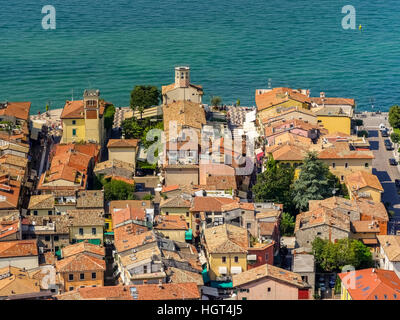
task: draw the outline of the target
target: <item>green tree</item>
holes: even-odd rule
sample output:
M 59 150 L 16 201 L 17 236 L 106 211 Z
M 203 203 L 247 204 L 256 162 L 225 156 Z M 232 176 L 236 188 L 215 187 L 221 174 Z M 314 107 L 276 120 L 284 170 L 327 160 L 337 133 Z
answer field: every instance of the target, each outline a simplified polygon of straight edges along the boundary
M 212 106 L 216 107 L 220 105 L 221 105 L 222 102 L 222 98 L 218 96 L 214 96 L 212 97 L 210 102 Z
M 389 111 L 389 118 L 388 118 L 390 125 L 394 128 L 400 128 L 400 106 L 396 105 L 395 105 L 391 107 Z
M 298 178 L 293 185 L 293 201 L 297 209 L 301 211 L 307 210 L 309 200 L 321 200 L 333 195 L 332 194 L 333 185 L 330 185 L 329 176 L 329 169 L 327 165 L 317 158 L 317 153 L 313 152 L 309 152 L 306 156 L 300 168 L 300 173 Z
M 368 247 L 364 245 L 361 241 L 354 239 L 341 239 L 335 243 L 333 243 L 328 240 L 324 240 L 316 237 L 312 244 L 312 251 L 314 255 L 316 263 L 319 269 L 327 272 L 340 271 L 345 265 L 351 265 L 355 267 L 355 269 L 362 269 L 372 267 L 373 263 L 372 254 Z
M 135 198 L 134 192 L 135 190 L 134 185 L 129 184 L 123 181 L 116 180 L 112 180 L 107 182 L 104 184 L 104 193 L 106 201 L 119 200 L 135 200 L 136 196 Z
M 145 200 L 153 200 L 154 198 L 155 197 L 151 194 L 149 193 L 145 195 L 144 195 L 142 199 Z
M 349 195 L 348 190 L 345 184 L 340 183 L 340 181 L 338 177 L 333 174 L 329 171 L 328 176 L 327 175 L 329 186 L 332 186 L 332 192 L 334 188 L 335 190 L 335 195 L 338 196 L 345 197 L 343 198 L 349 199 Z
M 130 104 L 131 108 L 135 111 L 139 111 L 141 115 L 140 119 L 142 119 L 142 114 L 145 109 L 154 105 L 158 105 L 160 100 L 161 96 L 160 90 L 155 86 L 145 85 L 138 85 L 131 91 Z
M 290 214 L 286 212 L 283 212 L 282 215 L 280 223 L 280 232 L 282 236 L 293 236 L 295 224 L 294 217 Z
M 294 178 L 294 169 L 291 167 L 283 166 L 279 166 L 273 158 L 270 156 L 265 164 L 265 171 L 257 176 L 257 180 L 252 190 L 256 201 L 264 202 L 271 201 L 284 204 L 284 211 L 290 211 L 294 208 L 291 199 L 291 188 Z
M 393 132 L 390 137 L 392 141 L 392 142 L 397 143 L 399 143 L 400 141 L 400 134 L 397 132 Z
M 146 127 L 145 127 L 139 123 L 139 121 L 134 118 L 128 118 L 123 121 L 121 125 L 122 127 L 122 131 L 126 139 L 141 139 L 141 138 Z
M 158 129 L 162 130 L 164 129 L 164 125 L 162 121 L 161 122 L 157 122 L 149 125 L 144 128 L 141 138 L 141 141 L 145 148 L 146 149 L 156 141 L 147 141 L 146 137 L 148 132 L 153 129 Z
M 104 115 L 104 126 L 107 130 L 111 129 L 114 121 L 114 117 L 116 109 L 115 109 L 114 105 L 108 105 L 105 110 Z

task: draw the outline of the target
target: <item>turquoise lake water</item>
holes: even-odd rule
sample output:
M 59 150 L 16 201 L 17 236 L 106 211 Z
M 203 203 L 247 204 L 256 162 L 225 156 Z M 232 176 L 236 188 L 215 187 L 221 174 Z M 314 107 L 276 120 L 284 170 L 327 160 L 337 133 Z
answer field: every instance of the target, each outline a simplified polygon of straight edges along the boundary
M 154 1 L 134 0 L 130 1 L 78 0 L 28 0 L 10 1 L 0 0 L 0 100 L 17 101 L 32 101 L 32 113 L 43 109 L 48 100 L 53 108 L 62 108 L 66 99 L 71 99 L 73 89 L 75 99 L 81 98 L 84 88 L 100 88 L 103 98 L 119 106 L 128 106 L 130 91 L 135 84 L 165 85 L 174 82 L 173 66 L 183 64 L 190 64 L 192 83 L 204 85 L 204 102 L 208 103 L 211 95 L 220 95 L 226 104 L 241 100 L 241 105 L 254 105 L 255 88 L 266 88 L 270 78 L 272 86 L 287 86 L 295 88 L 310 88 L 312 97 L 324 90 L 327 96 L 355 97 L 359 110 L 370 108 L 371 100 L 385 111 L 393 104 L 400 103 L 400 1 L 394 0 L 358 1 L 315 0 L 301 1 L 279 0 L 216 0 L 202 1 L 174 0 Z M 362 30 L 344 30 L 341 25 L 343 5 L 352 4 L 356 9 L 356 24 L 364 26 Z M 42 15 L 41 10 L 44 5 L 53 5 L 56 10 L 57 30 L 43 30 L 41 26 Z

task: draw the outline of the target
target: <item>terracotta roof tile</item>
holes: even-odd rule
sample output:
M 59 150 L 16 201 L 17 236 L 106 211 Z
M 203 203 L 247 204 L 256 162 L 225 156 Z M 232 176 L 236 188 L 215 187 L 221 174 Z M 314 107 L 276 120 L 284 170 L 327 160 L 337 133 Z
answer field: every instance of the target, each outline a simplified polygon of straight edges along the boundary
M 34 240 L 26 240 L 8 241 L 4 241 L 0 242 L 0 258 L 18 257 L 31 256 L 38 256 L 37 241 L 36 239 Z
M 380 245 L 388 259 L 392 262 L 400 262 L 400 235 L 378 235 L 377 237 L 379 241 Z
M 109 139 L 107 146 L 107 148 L 128 148 L 137 147 L 140 140 L 138 139 Z
M 208 253 L 246 253 L 249 245 L 249 235 L 247 230 L 230 224 L 224 224 L 222 225 L 205 229 L 204 234 Z
M 370 187 L 377 190 L 382 192 L 384 191 L 382 186 L 378 178 L 374 175 L 365 171 L 358 171 L 351 174 L 345 176 L 345 179 L 346 183 L 350 188 L 350 190 L 358 191 L 358 190 L 366 187 Z
M 349 273 L 341 273 L 337 275 L 342 279 L 342 284 L 347 290 L 353 300 L 400 300 L 400 280 L 396 275 L 394 271 L 390 271 L 379 269 L 374 269 L 370 268 L 370 269 L 357 270 Z M 355 285 L 349 285 L 355 281 Z
M 105 261 L 94 257 L 84 253 L 78 253 L 78 254 L 67 257 L 60 260 L 56 261 L 56 268 L 57 272 L 74 272 L 95 271 L 105 271 L 106 268 Z
M 308 288 L 309 286 L 307 283 L 303 282 L 301 275 L 290 271 L 273 266 L 273 265 L 266 264 L 243 272 L 232 276 L 232 283 L 233 287 L 237 287 L 246 284 L 265 278 L 269 278 L 275 280 L 301 288 Z

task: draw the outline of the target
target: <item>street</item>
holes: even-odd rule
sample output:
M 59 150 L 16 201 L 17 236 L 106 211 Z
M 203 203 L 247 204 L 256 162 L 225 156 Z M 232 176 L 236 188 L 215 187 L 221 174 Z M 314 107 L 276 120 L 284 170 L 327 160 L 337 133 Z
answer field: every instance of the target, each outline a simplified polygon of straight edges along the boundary
M 389 124 L 387 120 L 387 113 L 383 113 L 379 115 L 374 115 L 368 114 L 367 118 L 363 118 L 364 124 L 364 128 L 367 130 L 369 135 L 368 140 L 370 143 L 370 147 L 374 154 L 375 158 L 372 163 L 373 167 L 373 174 L 377 176 L 384 189 L 384 193 L 382 195 L 382 203 L 390 202 L 390 210 L 395 211 L 395 217 L 400 218 L 400 199 L 394 181 L 396 179 L 400 179 L 400 174 L 398 166 L 393 166 L 389 164 L 389 158 L 394 158 L 398 160 L 393 151 L 386 151 L 384 144 L 384 140 L 390 138 L 383 138 L 379 132 L 379 125 L 382 123 L 389 128 Z

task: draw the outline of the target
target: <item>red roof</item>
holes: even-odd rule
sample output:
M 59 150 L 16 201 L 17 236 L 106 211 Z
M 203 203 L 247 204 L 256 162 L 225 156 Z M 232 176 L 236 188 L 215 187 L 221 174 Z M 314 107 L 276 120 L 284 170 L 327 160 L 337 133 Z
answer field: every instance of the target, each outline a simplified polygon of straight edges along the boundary
M 386 270 L 369 268 L 370 269 L 365 269 L 347 273 L 340 273 L 339 276 L 342 281 L 342 284 L 347 290 L 353 300 L 400 300 L 400 281 L 395 272 Z

